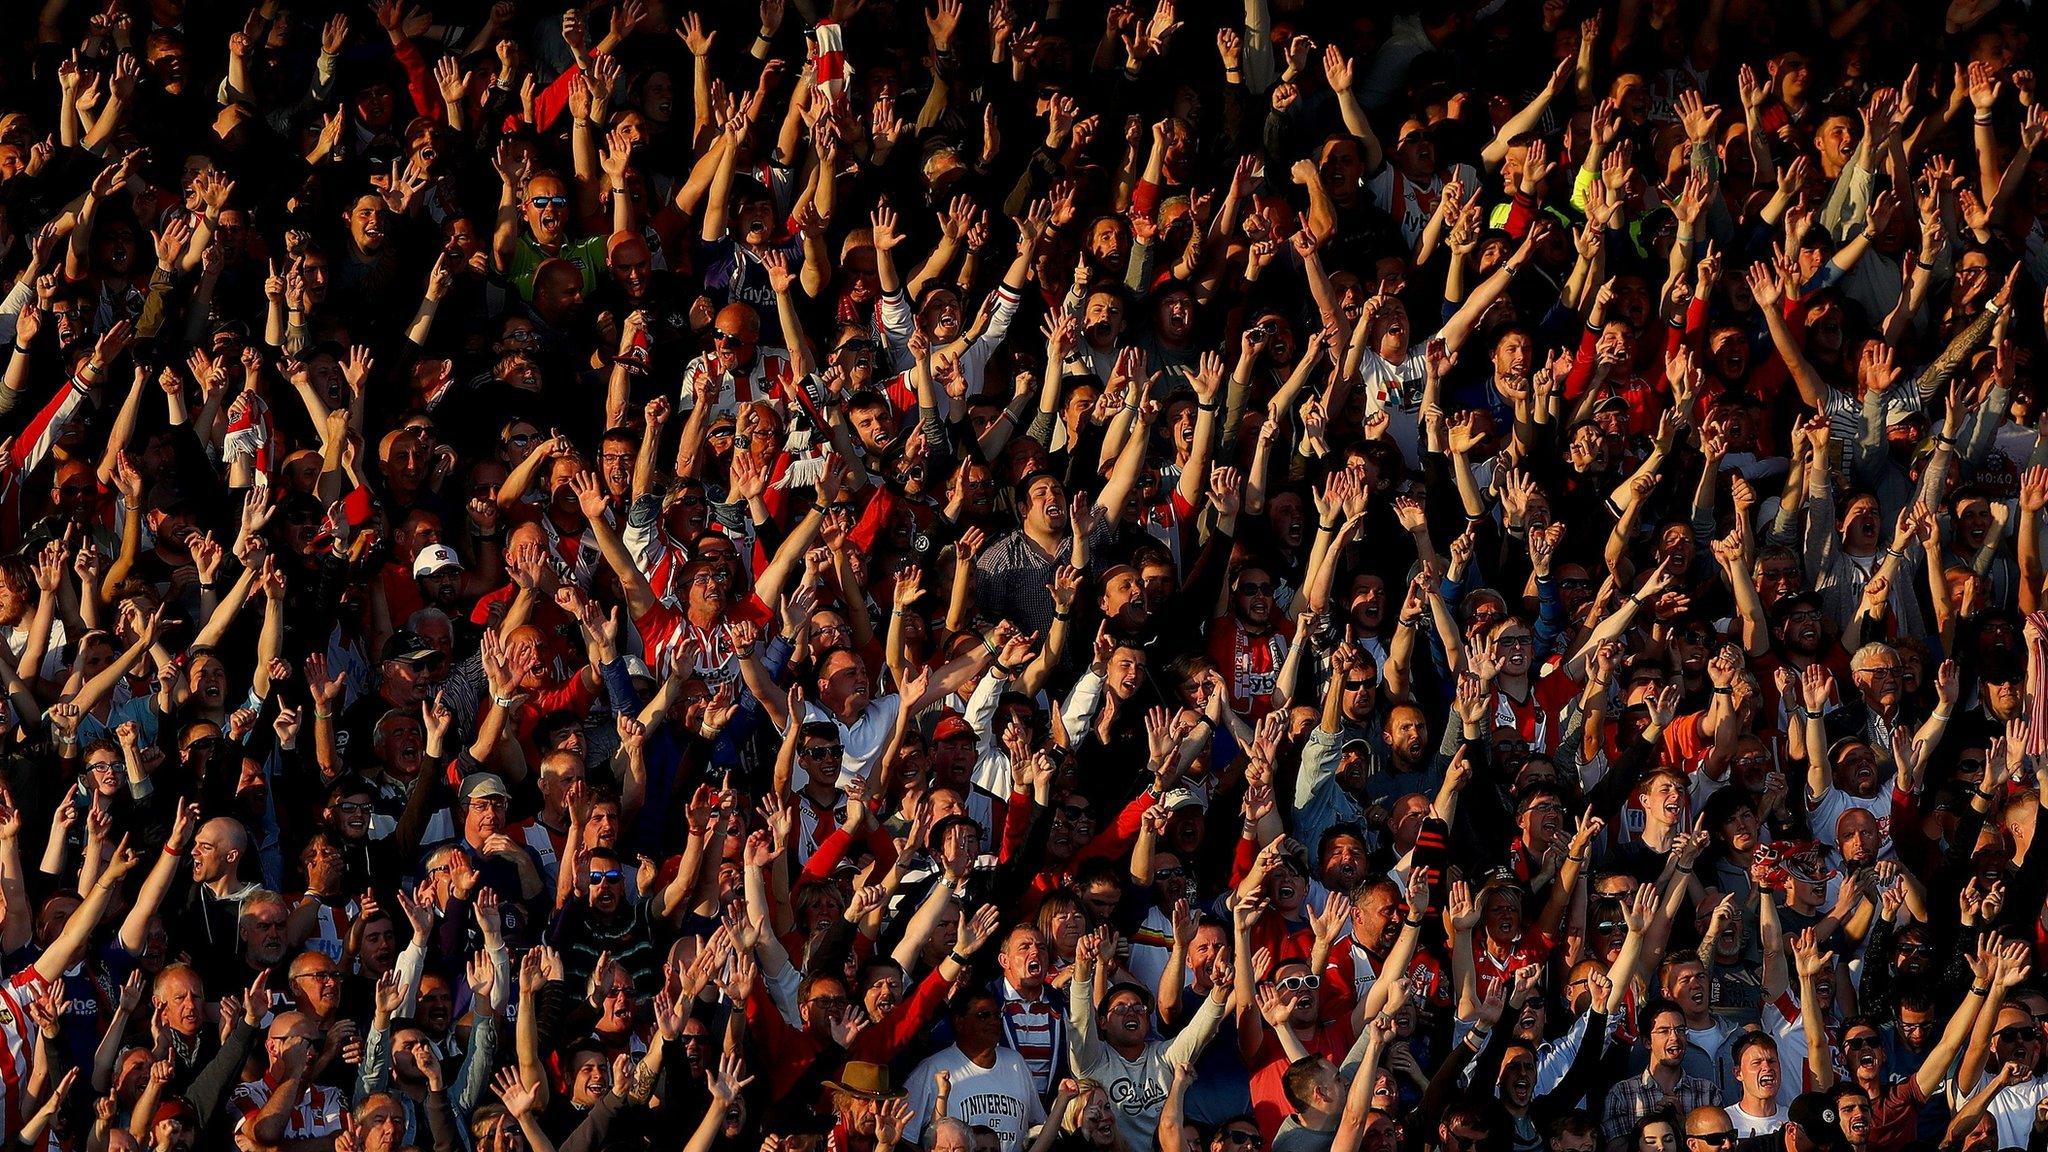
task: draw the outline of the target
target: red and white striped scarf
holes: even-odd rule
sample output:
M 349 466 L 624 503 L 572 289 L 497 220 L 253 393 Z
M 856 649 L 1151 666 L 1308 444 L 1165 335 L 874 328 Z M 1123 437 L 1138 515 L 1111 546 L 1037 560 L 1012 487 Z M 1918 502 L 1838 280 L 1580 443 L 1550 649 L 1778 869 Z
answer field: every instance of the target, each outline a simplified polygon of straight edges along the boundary
M 817 90 L 824 94 L 831 109 L 836 113 L 844 112 L 852 71 L 845 54 L 842 30 L 838 24 L 828 21 L 817 25 L 811 34 L 815 50 L 813 82 Z
M 246 391 L 231 410 L 222 446 L 223 459 L 230 463 L 242 456 L 252 456 L 253 485 L 260 487 L 269 487 L 270 474 L 276 464 L 274 449 L 277 439 L 267 403 L 258 393 Z

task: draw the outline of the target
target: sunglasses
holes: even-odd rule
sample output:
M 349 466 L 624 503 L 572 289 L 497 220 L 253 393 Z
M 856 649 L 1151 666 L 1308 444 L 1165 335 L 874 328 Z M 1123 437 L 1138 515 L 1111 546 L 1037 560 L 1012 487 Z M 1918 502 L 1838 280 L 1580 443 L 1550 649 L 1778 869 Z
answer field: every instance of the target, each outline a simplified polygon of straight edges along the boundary
M 799 748 L 798 753 L 801 757 L 808 759 L 824 759 L 840 757 L 843 753 L 843 744 L 831 744 Z
M 1057 810 L 1057 814 L 1071 822 L 1079 822 L 1092 820 L 1092 814 L 1088 808 L 1074 805 L 1061 805 Z
M 728 332 L 721 329 L 713 329 L 713 341 L 723 342 L 754 343 L 755 341 L 742 335 Z
M 1237 590 L 1240 594 L 1248 596 L 1263 596 L 1272 594 L 1274 586 L 1270 583 L 1255 583 L 1247 582 L 1239 584 Z
M 607 870 L 591 870 L 588 874 L 588 882 L 592 884 L 607 882 L 621 882 L 623 878 L 622 872 L 618 869 L 611 869 Z
M 2040 1031 L 2039 1024 L 2028 1024 L 2026 1025 L 2016 1025 L 1995 1031 L 1992 1035 L 1994 1040 L 2006 1040 L 2024 1042 L 2038 1038 Z
M 1285 992 L 1304 990 L 1314 991 L 1319 988 L 1321 983 L 1320 976 L 1315 974 L 1301 974 L 1280 978 L 1275 983 L 1275 987 L 1279 990 Z
M 1183 879 L 1186 873 L 1184 869 L 1179 867 L 1155 868 L 1153 875 L 1155 882 L 1160 882 Z
M 528 203 L 536 208 L 545 208 L 550 207 L 558 209 L 565 209 L 569 203 L 569 198 L 565 196 L 537 196 L 528 198 Z
M 1255 1131 L 1235 1130 L 1230 1130 L 1222 1134 L 1224 1139 L 1234 1146 L 1247 1147 L 1263 1147 L 1265 1142 L 1261 1134 Z
M 1860 1036 L 1842 1040 L 1842 1046 L 1845 1051 L 1850 1050 L 1878 1049 L 1881 1045 L 1879 1039 L 1873 1036 Z
M 1689 1135 L 1688 1139 L 1698 1141 L 1716 1147 L 1732 1145 L 1737 1138 L 1736 1132 L 1730 1130 L 1716 1132 L 1695 1134 Z

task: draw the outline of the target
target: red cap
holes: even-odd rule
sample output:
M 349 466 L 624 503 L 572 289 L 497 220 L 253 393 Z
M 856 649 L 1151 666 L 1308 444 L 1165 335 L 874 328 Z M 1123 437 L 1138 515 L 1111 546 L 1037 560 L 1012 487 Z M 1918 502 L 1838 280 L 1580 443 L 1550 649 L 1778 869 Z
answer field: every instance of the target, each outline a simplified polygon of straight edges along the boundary
M 934 742 L 941 742 L 962 737 L 975 738 L 976 733 L 960 714 L 949 710 L 945 712 L 934 728 L 932 738 Z

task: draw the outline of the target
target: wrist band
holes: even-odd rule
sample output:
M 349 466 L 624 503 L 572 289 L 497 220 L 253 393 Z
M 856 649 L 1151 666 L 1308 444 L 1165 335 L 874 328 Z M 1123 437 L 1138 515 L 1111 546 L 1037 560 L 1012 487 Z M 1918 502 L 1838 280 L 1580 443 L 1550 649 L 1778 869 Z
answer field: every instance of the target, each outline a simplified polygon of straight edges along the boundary
M 1919 269 L 1932 271 L 1935 267 L 1935 264 L 1931 262 L 1922 260 L 1916 260 L 1916 265 Z
M 949 952 L 948 958 L 961 967 L 970 967 L 970 960 L 955 950 Z
M 1973 115 L 1973 123 L 1977 125 L 1988 125 L 1992 124 L 1994 119 L 1991 113 L 1979 112 Z
M 1055 611 L 1053 614 L 1053 620 L 1071 620 L 1073 615 L 1072 611 Z
M 185 849 L 174 847 L 167 843 L 162 849 L 162 854 L 177 858 L 182 858 L 185 854 Z
M 1318 527 L 1320 531 L 1329 532 L 1334 532 L 1338 530 L 1339 525 L 1324 524 L 1319 522 Z
M 1968 990 L 1968 994 L 1988 997 L 1990 993 L 1990 989 L 1986 987 L 1972 985 Z
M 1931 718 L 1941 721 L 1945 723 L 1952 719 L 1952 714 L 1939 708 L 1931 713 Z

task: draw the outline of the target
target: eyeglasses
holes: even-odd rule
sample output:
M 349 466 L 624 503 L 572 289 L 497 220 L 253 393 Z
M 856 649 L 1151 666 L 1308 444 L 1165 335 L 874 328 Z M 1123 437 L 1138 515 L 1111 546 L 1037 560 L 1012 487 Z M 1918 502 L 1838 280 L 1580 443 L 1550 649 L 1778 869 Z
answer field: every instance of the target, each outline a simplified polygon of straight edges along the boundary
M 312 981 L 323 984 L 339 983 L 341 979 L 339 972 L 328 970 L 301 973 L 296 979 Z
M 595 884 L 609 882 L 621 882 L 623 878 L 622 872 L 617 869 L 602 870 L 593 870 L 588 873 L 588 883 Z
M 1282 992 L 1289 992 L 1303 990 L 1313 991 L 1319 989 L 1321 981 L 1319 975 L 1311 973 L 1283 977 L 1275 981 L 1275 987 Z
M 1523 634 L 1499 635 L 1495 640 L 1495 646 L 1513 648 L 1530 647 L 1533 643 L 1533 637 Z

